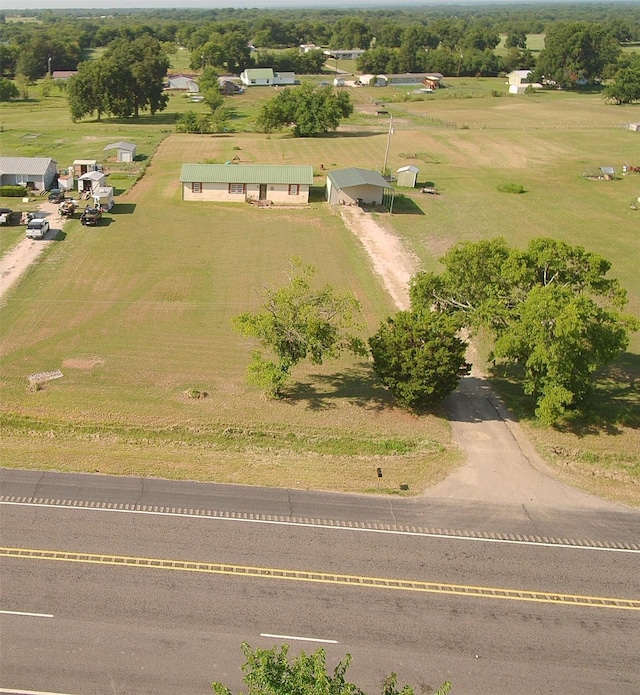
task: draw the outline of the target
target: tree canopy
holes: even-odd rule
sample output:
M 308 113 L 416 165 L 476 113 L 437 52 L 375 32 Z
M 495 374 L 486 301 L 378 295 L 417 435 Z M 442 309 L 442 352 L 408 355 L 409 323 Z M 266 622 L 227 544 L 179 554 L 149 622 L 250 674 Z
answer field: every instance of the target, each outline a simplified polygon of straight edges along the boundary
M 290 662 L 288 656 L 289 646 L 285 644 L 268 649 L 257 648 L 253 650 L 247 643 L 242 643 L 241 648 L 246 660 L 242 668 L 248 695 L 366 695 L 359 687 L 347 681 L 345 676 L 351 661 L 351 654 L 346 654 L 335 667 L 332 674 L 327 673 L 326 654 L 322 647 L 312 654 L 307 654 L 303 651 Z M 414 695 L 414 690 L 408 685 L 398 691 L 396 673 L 391 673 L 382 683 L 381 695 Z M 212 687 L 215 695 L 232 695 L 231 691 L 221 682 L 213 682 Z M 447 695 L 452 685 L 446 681 L 434 695 Z
M 446 268 L 442 274 L 420 273 L 413 278 L 411 288 L 412 305 L 427 306 L 456 317 L 459 325 L 488 329 L 494 338 L 494 356 L 522 367 L 524 392 L 535 398 L 537 417 L 551 424 L 583 402 L 599 369 L 613 361 L 627 346 L 629 332 L 640 328 L 638 320 L 622 311 L 626 303 L 626 293 L 617 280 L 607 277 L 611 264 L 600 255 L 548 238 L 533 239 L 524 251 L 510 248 L 502 238 L 457 244 L 441 260 Z
M 604 97 L 620 105 L 640 102 L 640 57 L 639 55 L 636 64 L 620 68 L 615 74 L 611 82 L 604 87 L 603 94 Z
M 304 84 L 299 87 L 282 89 L 279 94 L 263 105 L 257 120 L 258 127 L 265 132 L 282 129 L 284 127 L 291 127 L 294 137 L 309 137 L 327 133 L 336 130 L 341 120 L 351 115 L 353 108 L 349 94 L 344 91 L 337 92 L 330 86 L 318 87 L 308 84 Z
M 236 330 L 247 336 L 257 338 L 262 346 L 274 354 L 275 359 L 263 358 L 261 351 L 254 351 L 249 369 L 249 380 L 273 397 L 281 397 L 284 386 L 290 378 L 292 369 L 303 360 L 309 359 L 312 364 L 322 364 L 325 359 L 338 357 L 345 350 L 360 355 L 366 354 L 363 341 L 352 333 L 358 326 L 356 319 L 360 311 L 360 305 L 354 297 L 336 292 L 330 285 L 315 290 L 310 282 L 316 270 L 311 266 L 304 266 L 298 261 L 294 261 L 288 284 L 279 289 L 264 288 L 262 309 L 253 313 L 247 312 L 234 317 L 233 324 Z

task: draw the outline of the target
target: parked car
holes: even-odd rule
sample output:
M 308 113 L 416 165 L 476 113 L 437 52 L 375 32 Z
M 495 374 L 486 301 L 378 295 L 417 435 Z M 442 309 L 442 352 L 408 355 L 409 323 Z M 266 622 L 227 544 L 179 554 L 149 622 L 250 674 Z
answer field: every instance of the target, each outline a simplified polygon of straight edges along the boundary
M 80 218 L 81 224 L 87 226 L 96 226 L 100 220 L 102 216 L 102 212 L 100 208 L 87 207 L 83 212 Z
M 0 225 L 6 225 L 10 224 L 13 216 L 13 211 L 8 208 L 0 208 Z
M 58 204 L 64 201 L 65 197 L 65 191 L 57 188 L 53 188 L 49 193 L 48 200 L 51 203 Z
M 34 218 L 28 222 L 26 229 L 26 237 L 32 239 L 43 239 L 46 235 L 50 228 L 49 222 L 43 218 Z

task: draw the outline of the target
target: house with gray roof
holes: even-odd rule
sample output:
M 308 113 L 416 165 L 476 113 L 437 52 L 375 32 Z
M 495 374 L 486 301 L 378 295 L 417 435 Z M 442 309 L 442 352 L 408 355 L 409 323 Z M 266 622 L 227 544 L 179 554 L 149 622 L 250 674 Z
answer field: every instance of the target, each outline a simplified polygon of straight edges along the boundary
M 310 187 L 313 183 L 313 167 L 309 165 L 269 165 L 235 164 L 230 163 L 224 164 L 183 164 L 180 177 L 182 185 L 182 199 L 188 201 L 247 202 L 257 201 L 265 204 L 290 205 L 303 205 L 308 203 Z
M 386 194 L 393 194 L 393 189 L 387 180 L 383 178 L 381 174 L 376 171 L 358 168 L 348 168 L 329 172 L 327 176 L 326 189 L 327 200 L 333 205 L 358 205 L 362 204 L 373 205 L 382 205 Z
M 23 157 L 0 157 L 0 185 L 22 185 L 34 191 L 45 191 L 50 189 L 57 179 L 57 162 L 51 158 Z

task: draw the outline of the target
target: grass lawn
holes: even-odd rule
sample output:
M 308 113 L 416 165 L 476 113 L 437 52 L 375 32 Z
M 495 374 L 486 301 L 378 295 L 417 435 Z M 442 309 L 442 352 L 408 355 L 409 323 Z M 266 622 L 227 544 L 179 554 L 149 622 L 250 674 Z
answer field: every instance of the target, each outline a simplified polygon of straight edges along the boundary
M 587 166 L 620 166 L 640 151 L 638 134 L 618 128 L 620 122 L 640 120 L 640 107 L 609 107 L 595 94 L 550 93 L 500 98 L 491 95 L 505 80 L 459 78 L 438 93 L 414 100 L 403 89 L 354 89 L 355 115 L 331 137 L 296 140 L 280 133 L 267 136 L 250 132 L 252 116 L 274 90 L 257 88 L 231 99 L 233 132 L 213 137 L 173 134 L 173 115 L 185 107 L 185 100 L 172 96 L 168 112 L 134 121 L 70 124 L 61 94 L 3 111 L 3 153 L 52 157 L 65 164 L 76 158 L 101 158 L 105 143 L 130 139 L 147 158 L 145 176 L 134 185 L 118 184 L 117 205 L 98 229 L 84 229 L 76 220 L 67 224 L 65 241 L 53 246 L 4 302 L 2 328 L 3 429 L 0 449 L 6 465 L 341 490 L 376 491 L 375 467 L 383 466 L 385 491 L 415 493 L 445 475 L 461 458 L 451 445 L 448 422 L 437 415 L 415 418 L 395 408 L 364 362 L 348 358 L 316 368 L 301 366 L 285 401 L 268 401 L 245 382 L 244 372 L 254 345 L 231 330 L 231 316 L 259 305 L 260 287 L 283 283 L 291 255 L 317 267 L 319 280 L 353 292 L 363 304 L 365 337 L 375 331 L 380 320 L 394 311 L 362 248 L 321 200 L 324 170 L 352 165 L 380 170 L 388 138 L 388 116 L 375 116 L 377 100 L 395 117 L 388 162 L 392 171 L 409 162 L 420 167 L 419 184 L 434 184 L 441 195 L 423 195 L 416 189 L 403 190 L 394 214 L 378 217 L 402 236 L 426 268 L 438 268 L 438 257 L 457 240 L 502 236 L 520 247 L 538 235 L 554 236 L 604 254 L 629 292 L 631 311 L 640 316 L 639 242 L 640 214 L 629 206 L 640 193 L 640 175 L 609 182 L 581 179 Z M 634 387 L 640 371 L 640 337 L 634 336 L 628 354 L 601 381 L 592 421 L 564 429 L 538 428 L 507 373 L 494 375 L 542 453 L 573 484 L 634 504 L 640 504 L 640 403 Z M 312 163 L 316 176 L 314 202 L 305 210 L 260 210 L 245 206 L 182 202 L 177 180 L 182 162 L 225 162 L 237 154 L 245 163 Z M 60 368 L 65 376 L 36 391 L 28 390 L 28 374 Z M 498 185 L 521 184 L 527 192 L 519 195 L 498 192 Z

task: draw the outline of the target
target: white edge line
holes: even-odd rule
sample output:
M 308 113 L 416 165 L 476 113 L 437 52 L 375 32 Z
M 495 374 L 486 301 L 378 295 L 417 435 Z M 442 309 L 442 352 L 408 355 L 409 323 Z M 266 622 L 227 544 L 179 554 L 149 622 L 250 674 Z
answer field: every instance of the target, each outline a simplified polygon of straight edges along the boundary
M 343 531 L 377 533 L 381 534 L 479 542 L 553 548 L 600 551 L 640 554 L 640 550 L 628 548 L 621 548 L 587 545 L 576 545 L 565 543 L 554 543 L 542 541 L 529 541 L 513 539 L 491 538 L 434 533 L 340 526 L 325 524 L 317 524 L 259 519 L 253 519 L 235 518 L 212 515 L 111 508 L 76 505 L 67 505 L 24 502 L 0 501 L 0 505 L 34 507 L 80 511 L 106 512 L 209 520 L 299 527 L 308 528 L 318 528 Z
M 337 640 L 317 638 L 297 636 L 286 635 L 282 635 L 267 633 L 261 633 L 260 636 L 262 637 L 288 640 L 330 644 L 338 644 Z
M 49 614 L 28 612 L 18 611 L 0 610 L 0 614 L 5 615 L 11 615 L 31 617 L 46 618 L 53 618 L 54 616 L 53 614 Z M 0 693 L 3 692 L 0 688 Z

